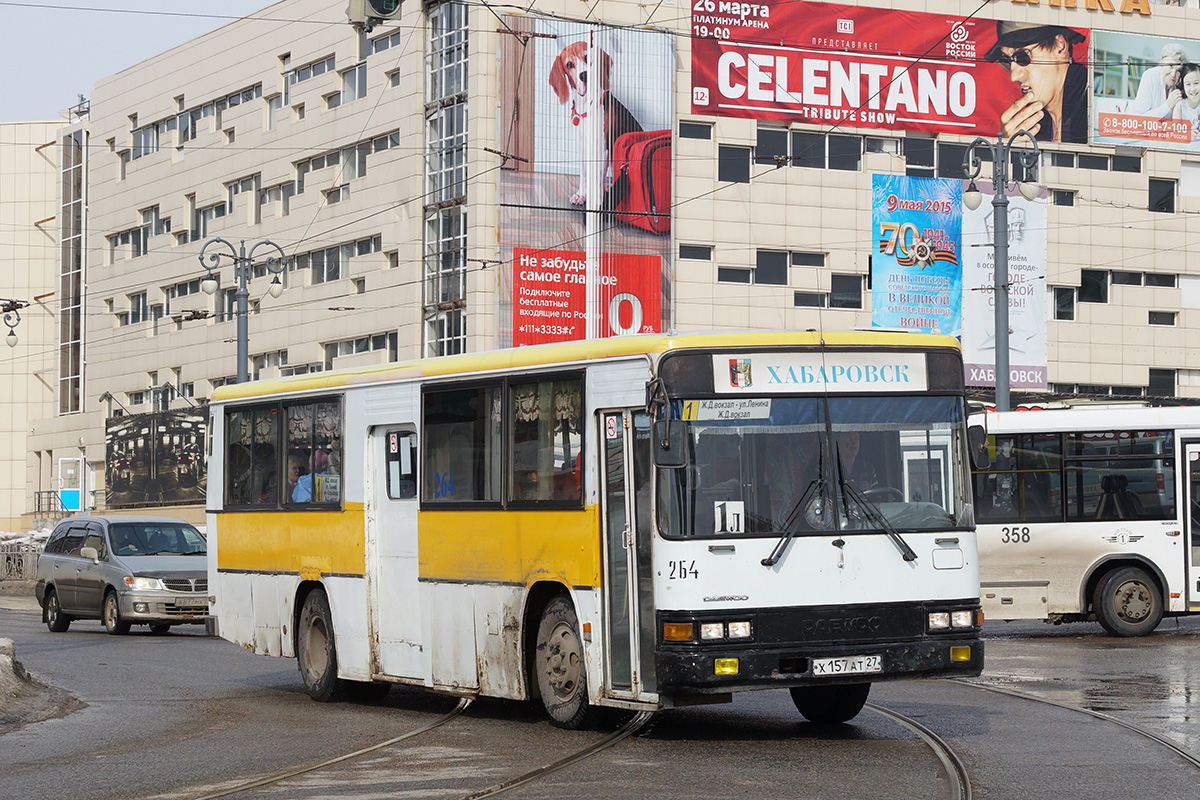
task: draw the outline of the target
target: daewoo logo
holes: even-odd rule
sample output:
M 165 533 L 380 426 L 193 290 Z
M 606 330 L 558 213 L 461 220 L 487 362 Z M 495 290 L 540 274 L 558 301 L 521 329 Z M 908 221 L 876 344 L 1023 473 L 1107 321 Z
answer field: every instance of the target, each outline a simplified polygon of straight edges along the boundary
M 703 602 L 741 602 L 748 601 L 748 596 L 742 595 L 738 595 L 734 596 L 712 596 L 703 598 Z
M 882 619 L 877 616 L 866 617 L 830 618 L 807 620 L 802 623 L 802 631 L 806 636 L 868 632 L 877 631 L 882 625 Z

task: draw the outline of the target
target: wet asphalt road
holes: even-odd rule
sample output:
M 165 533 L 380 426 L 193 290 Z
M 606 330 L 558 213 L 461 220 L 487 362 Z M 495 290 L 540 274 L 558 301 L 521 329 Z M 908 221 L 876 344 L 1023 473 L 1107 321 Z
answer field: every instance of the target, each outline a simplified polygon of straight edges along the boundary
M 109 637 L 98 623 L 75 623 L 66 634 L 49 634 L 32 606 L 0 596 L 0 635 L 15 639 L 18 656 L 37 678 L 68 690 L 89 705 L 81 712 L 0 735 L 0 797 L 197 798 L 245 781 L 316 763 L 384 741 L 428 722 L 455 706 L 454 699 L 395 689 L 381 705 L 315 704 L 305 696 L 293 661 L 254 656 L 194 630 L 157 638 L 136 627 L 129 637 Z M 868 708 L 850 725 L 823 727 L 802 722 L 784 691 L 739 694 L 730 705 L 689 708 L 660 714 L 639 734 L 592 758 L 503 795 L 514 798 L 945 798 L 949 790 L 939 763 L 927 746 L 907 729 Z M 1196 796 L 1200 770 L 1156 744 L 1109 722 L 954 682 L 879 683 L 869 701 L 913 717 L 942 736 L 967 763 L 975 798 L 1188 798 Z M 1192 752 L 1200 752 L 1200 619 L 1179 623 L 1167 619 L 1154 636 L 1139 640 L 1110 639 L 1095 625 L 987 624 L 987 667 L 983 681 L 1098 710 L 1163 733 Z M 581 749 L 614 728 L 568 733 L 553 728 L 528 704 L 478 700 L 466 713 L 435 731 L 326 769 L 236 796 L 282 798 L 462 797 Z

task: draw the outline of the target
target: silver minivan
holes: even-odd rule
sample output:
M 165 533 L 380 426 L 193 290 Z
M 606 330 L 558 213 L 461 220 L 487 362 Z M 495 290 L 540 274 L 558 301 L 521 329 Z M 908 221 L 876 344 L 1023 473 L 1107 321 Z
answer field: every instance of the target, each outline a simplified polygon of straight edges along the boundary
M 164 633 L 174 624 L 204 624 L 208 608 L 206 540 L 196 528 L 183 520 L 126 516 L 81 516 L 62 520 L 48 538 L 38 560 L 35 594 L 43 610 L 43 620 L 52 632 L 66 631 L 74 619 L 100 619 L 110 634 L 127 634 L 132 624 L 148 624 L 152 633 Z

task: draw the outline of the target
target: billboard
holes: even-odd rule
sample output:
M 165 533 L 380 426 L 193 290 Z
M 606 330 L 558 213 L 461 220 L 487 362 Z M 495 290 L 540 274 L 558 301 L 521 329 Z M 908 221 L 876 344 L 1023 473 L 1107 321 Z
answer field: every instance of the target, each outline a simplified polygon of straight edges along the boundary
M 504 17 L 501 40 L 499 205 L 501 344 L 515 346 L 586 338 L 588 319 L 598 320 L 597 336 L 660 331 L 668 324 L 672 267 L 670 247 L 672 168 L 674 37 L 666 31 L 617 28 L 592 23 L 512 15 Z
M 958 336 L 961 329 L 962 273 L 959 260 L 962 216 L 961 181 L 956 180 L 875 174 L 873 178 L 873 222 L 876 247 L 871 260 L 872 326 L 909 329 L 919 332 Z
M 106 466 L 105 470 L 106 504 L 108 508 L 128 508 L 205 502 L 206 492 L 204 456 L 207 415 L 200 409 L 183 409 L 110 418 L 106 423 Z
M 1047 388 L 1047 194 L 1044 188 L 1037 199 L 1028 202 L 1013 185 L 1007 192 L 1008 200 L 1009 363 L 1011 388 L 1042 389 Z M 978 187 L 984 196 L 983 203 L 973 211 L 964 209 L 962 222 L 963 266 L 963 321 L 962 340 L 966 385 L 971 386 L 995 386 L 995 315 L 994 231 L 991 183 L 985 182 Z
M 1020 23 L 792 0 L 768 0 L 755 4 L 717 0 L 696 0 L 692 7 L 692 113 L 827 125 L 993 136 L 1001 129 L 1008 135 L 1023 127 L 1042 140 L 1087 142 L 1088 29 Z
M 1094 57 L 1093 92 L 1094 143 L 1200 152 L 1200 66 L 1200 41 L 1101 31 L 1094 31 L 1093 36 Z

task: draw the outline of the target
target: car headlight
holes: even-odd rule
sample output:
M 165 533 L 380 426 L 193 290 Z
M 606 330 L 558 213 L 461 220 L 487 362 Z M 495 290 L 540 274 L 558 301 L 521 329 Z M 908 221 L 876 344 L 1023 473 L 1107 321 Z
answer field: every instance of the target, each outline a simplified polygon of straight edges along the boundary
M 124 580 L 128 587 L 134 590 L 151 590 L 164 591 L 165 589 L 161 579 L 153 577 L 137 576 L 127 576 Z

